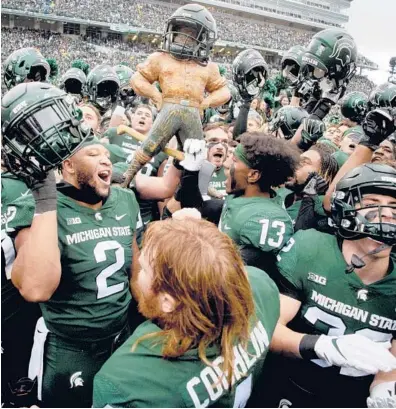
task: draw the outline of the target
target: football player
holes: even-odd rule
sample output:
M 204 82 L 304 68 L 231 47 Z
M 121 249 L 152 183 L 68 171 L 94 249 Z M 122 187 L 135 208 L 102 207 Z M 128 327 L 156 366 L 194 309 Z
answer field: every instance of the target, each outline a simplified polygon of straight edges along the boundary
M 212 163 L 215 167 L 209 186 L 211 189 L 215 189 L 219 194 L 220 198 L 226 196 L 226 181 L 227 177 L 225 173 L 225 169 L 223 165 L 227 157 L 228 145 L 228 135 L 219 124 L 210 124 L 203 129 L 208 151 L 208 161 Z
M 169 220 L 152 223 L 146 232 L 142 253 L 139 259 L 140 270 L 133 282 L 133 291 L 139 303 L 139 309 L 147 319 L 128 340 L 104 365 L 95 377 L 93 407 L 244 407 L 252 392 L 261 386 L 259 378 L 266 353 L 279 312 L 279 294 L 275 285 L 264 272 L 252 267 L 245 268 L 237 250 L 231 239 L 219 232 L 213 224 L 202 220 Z
M 293 175 L 297 167 L 299 155 L 295 147 L 284 140 L 276 139 L 261 133 L 246 133 L 241 136 L 241 143 L 236 147 L 226 184 L 227 197 L 220 218 L 219 229 L 232 238 L 241 249 L 246 265 L 265 265 L 267 273 L 271 273 L 270 266 L 275 262 L 275 256 L 292 235 L 293 231 L 292 221 L 286 211 L 281 205 L 280 200 L 271 188 L 285 183 L 287 179 Z
M 268 388 L 274 393 L 268 403 L 269 407 L 276 406 L 282 401 L 293 407 L 365 407 L 367 395 L 371 395 L 369 403 L 375 407 L 395 407 L 396 357 L 396 276 L 395 261 L 391 256 L 391 249 L 396 243 L 396 170 L 386 165 L 366 164 L 350 171 L 337 183 L 332 202 L 332 220 L 336 232 L 335 236 L 312 230 L 298 231 L 278 255 L 279 283 L 281 291 L 281 313 L 271 346 L 271 350 L 284 355 L 276 358 L 270 371 L 271 382 Z
M 3 141 L 12 171 L 23 166 L 23 172 L 37 181 L 31 194 L 12 202 L 19 217 L 7 223 L 16 239 L 18 253 L 11 274 L 12 281 L 27 301 L 40 303 L 43 316 L 37 323 L 32 356 L 29 366 L 29 378 L 37 378 L 39 399 L 48 407 L 90 407 L 92 403 L 92 390 L 93 376 L 110 355 L 129 335 L 127 316 L 131 296 L 129 286 L 131 275 L 132 257 L 138 250 L 135 239 L 138 206 L 132 191 L 110 186 L 112 169 L 108 150 L 86 129 L 87 137 L 65 159 L 63 143 L 72 141 L 83 129 L 79 126 L 82 115 L 53 123 L 59 118 L 55 113 L 72 110 L 63 100 L 63 92 L 51 86 L 31 88 L 34 84 L 22 84 L 12 90 L 2 100 Z M 47 172 L 60 158 L 64 183 L 56 186 L 53 171 Z M 21 146 L 20 132 L 24 132 L 23 139 L 27 145 Z M 46 163 L 48 167 L 38 167 L 39 161 Z M 31 152 L 29 161 L 24 156 L 24 152 Z M 23 239 L 25 243 L 18 247 L 18 241 Z

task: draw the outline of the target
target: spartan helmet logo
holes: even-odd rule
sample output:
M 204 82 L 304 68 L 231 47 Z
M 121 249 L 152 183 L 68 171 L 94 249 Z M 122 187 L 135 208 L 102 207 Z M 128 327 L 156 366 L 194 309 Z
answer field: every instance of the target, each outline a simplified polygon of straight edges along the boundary
M 342 38 L 338 40 L 337 40 L 333 48 L 333 52 L 330 56 L 330 58 L 336 57 L 334 58 L 339 61 L 341 66 L 343 67 L 347 64 L 351 62 L 352 52 L 355 46 L 353 41 L 351 39 L 347 38 Z
M 80 387 L 84 386 L 84 382 L 82 378 L 81 377 L 82 373 L 80 370 L 79 372 L 75 372 L 70 378 L 70 389 L 75 387 L 82 386 Z
M 367 298 L 368 290 L 364 289 L 362 289 L 357 292 L 357 298 L 358 300 L 367 301 Z
M 289 400 L 285 399 L 281 399 L 279 403 L 278 409 L 279 408 L 288 408 L 292 407 L 292 403 Z

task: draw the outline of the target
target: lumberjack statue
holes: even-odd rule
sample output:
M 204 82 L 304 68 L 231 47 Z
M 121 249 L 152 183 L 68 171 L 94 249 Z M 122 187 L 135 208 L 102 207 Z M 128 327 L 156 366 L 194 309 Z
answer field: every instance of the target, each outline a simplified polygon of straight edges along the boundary
M 177 9 L 168 21 L 161 49 L 148 57 L 145 62 L 137 66 L 137 72 L 132 76 L 130 84 L 136 93 L 151 99 L 160 111 L 147 138 L 137 151 L 126 174 L 126 179 L 122 186 L 127 186 L 139 170 L 155 155 L 162 150 L 173 136 L 177 136 L 179 144 L 183 146 L 186 138 L 203 139 L 203 134 L 201 122 L 201 114 L 206 108 L 219 106 L 227 102 L 231 97 L 226 81 L 220 74 L 217 64 L 209 61 L 210 52 L 217 38 L 216 22 L 210 12 L 203 6 L 196 4 L 187 4 Z M 153 84 L 158 81 L 162 92 Z

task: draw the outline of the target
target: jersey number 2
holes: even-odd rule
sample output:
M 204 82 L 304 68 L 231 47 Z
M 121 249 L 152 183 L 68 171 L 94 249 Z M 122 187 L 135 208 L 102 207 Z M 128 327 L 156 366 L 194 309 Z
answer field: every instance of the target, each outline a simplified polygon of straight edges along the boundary
M 122 268 L 125 262 L 124 249 L 119 242 L 112 240 L 114 241 L 105 241 L 97 243 L 94 249 L 94 254 L 96 262 L 98 263 L 106 261 L 106 251 L 115 250 L 115 255 L 116 259 L 115 263 L 110 265 L 100 272 L 96 278 L 97 288 L 98 288 L 97 297 L 99 299 L 104 298 L 124 290 L 125 283 L 124 282 L 108 286 L 107 279 Z

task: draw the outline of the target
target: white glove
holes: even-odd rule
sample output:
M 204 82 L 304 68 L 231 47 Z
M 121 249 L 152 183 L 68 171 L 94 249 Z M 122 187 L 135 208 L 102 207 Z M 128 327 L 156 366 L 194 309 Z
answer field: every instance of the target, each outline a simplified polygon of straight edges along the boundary
M 183 149 L 184 151 L 184 160 L 179 163 L 185 169 L 191 171 L 198 171 L 201 167 L 203 160 L 207 159 L 207 153 L 206 142 L 203 140 L 194 139 L 190 138 L 185 141 Z
M 369 397 L 367 399 L 367 404 L 368 408 L 396 408 L 396 381 L 391 381 L 389 382 L 384 382 L 375 386 L 372 390 Z
M 392 355 L 388 349 L 391 345 L 390 342 L 375 342 L 361 335 L 355 334 L 334 337 L 321 335 L 315 345 L 314 350 L 318 357 L 324 360 L 331 365 L 348 368 L 352 368 L 357 370 L 366 372 L 368 374 L 375 374 L 379 371 L 388 372 L 396 368 L 396 357 Z

